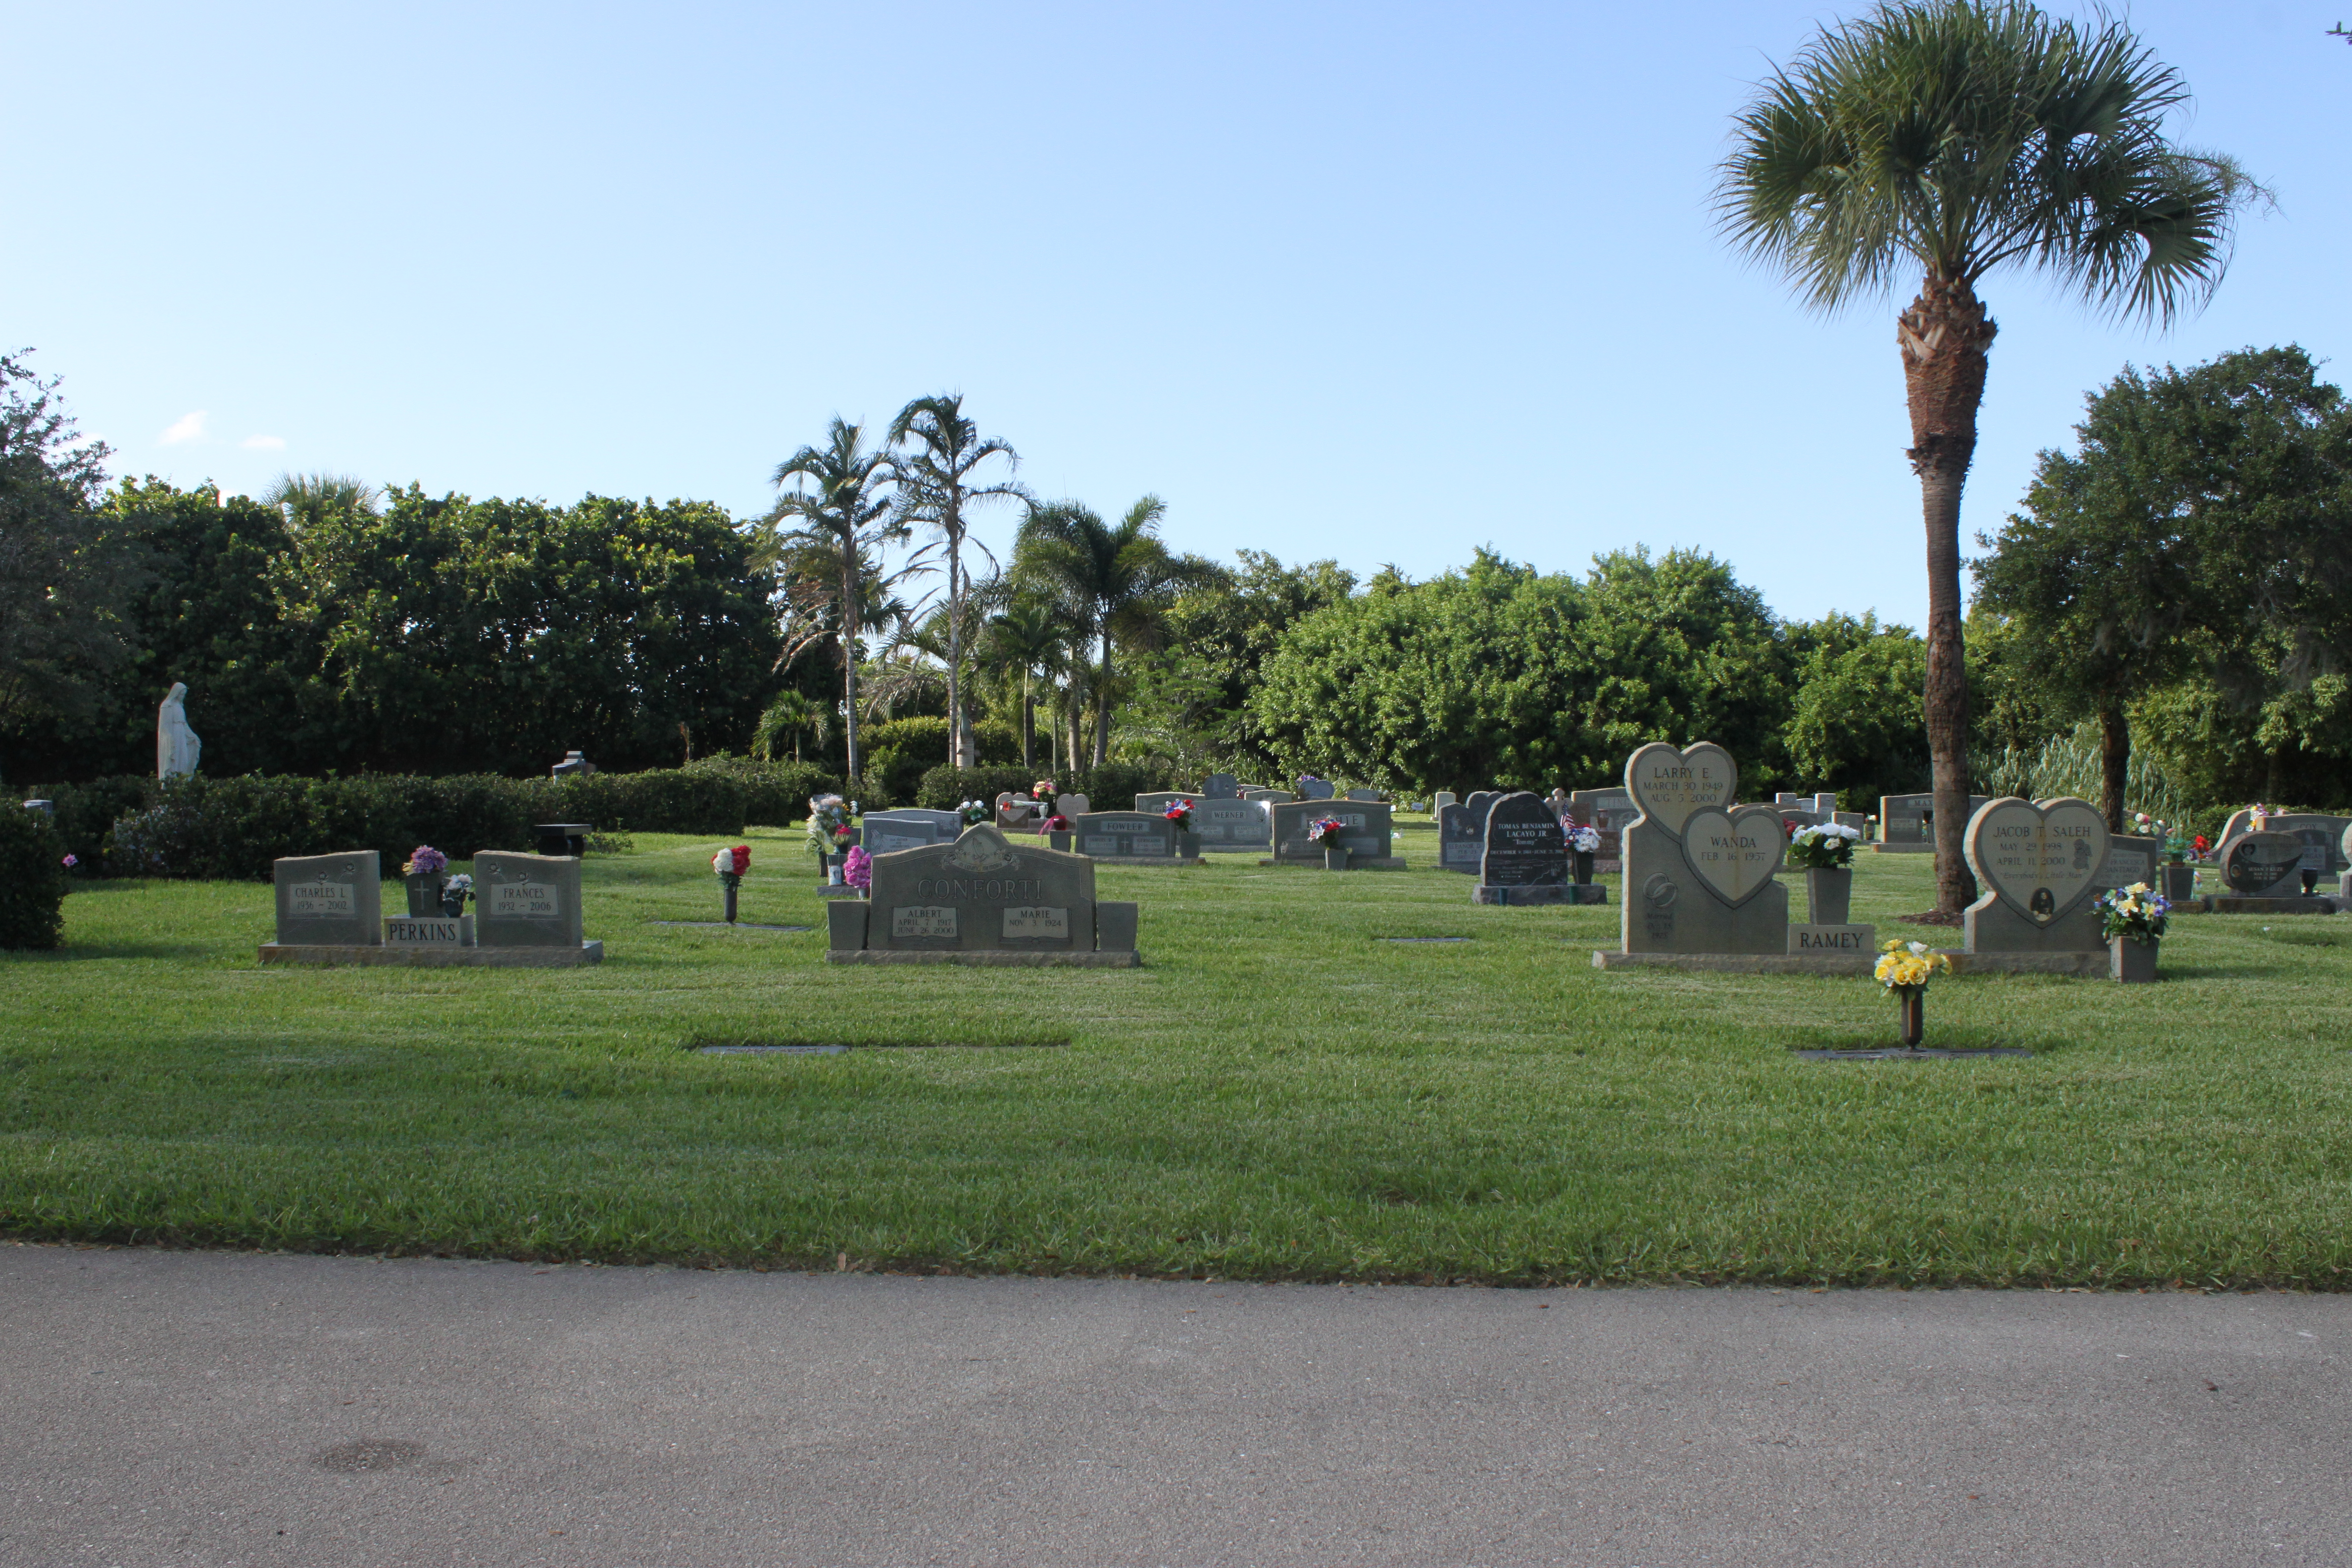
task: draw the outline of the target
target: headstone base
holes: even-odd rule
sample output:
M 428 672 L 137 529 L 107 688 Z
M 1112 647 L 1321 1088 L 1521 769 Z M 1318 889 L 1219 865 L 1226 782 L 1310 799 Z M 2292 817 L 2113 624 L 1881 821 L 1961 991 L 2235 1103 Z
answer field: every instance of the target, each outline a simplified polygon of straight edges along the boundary
M 940 964 L 989 967 L 1055 967 L 1126 968 L 1141 967 L 1141 954 L 1136 950 L 1052 952 L 1037 952 L 990 950 L 943 951 L 861 949 L 846 951 L 835 949 L 825 952 L 826 963 L 848 964 Z
M 1579 905 L 1606 906 L 1608 902 L 1608 890 L 1606 885 L 1596 883 L 1584 884 L 1570 884 L 1569 889 L 1570 895 L 1569 903 Z
M 1171 868 L 1181 868 L 1199 866 L 1198 857 L 1134 856 L 1091 855 L 1087 857 L 1098 866 L 1139 866 Z
M 1859 847 L 1874 853 L 1886 854 L 1934 854 L 1936 847 L 1933 843 L 1893 843 L 1876 842 Z
M 1481 884 L 1473 888 L 1473 904 L 1520 907 L 1568 904 L 1572 901 L 1570 884 L 1552 884 L 1517 886 L 1496 886 Z
M 1689 972 L 1801 974 L 1868 975 L 1874 972 L 1877 954 L 1707 954 L 1622 952 L 1603 949 L 1593 953 L 1593 967 L 1603 970 L 1654 968 Z M 2029 973 L 2105 979 L 2111 956 L 2104 945 L 2094 952 L 1972 952 L 1945 949 L 1955 975 Z
M 602 941 L 586 941 L 577 948 L 541 946 L 424 946 L 405 945 L 345 946 L 262 943 L 258 949 L 262 963 L 316 965 L 541 967 L 571 967 L 601 963 L 604 950 Z
M 1408 868 L 1405 859 L 1401 857 L 1372 857 L 1357 854 L 1350 854 L 1347 870 L 1404 870 Z M 1321 868 L 1322 861 L 1299 858 L 1260 858 L 1258 864 L 1263 867 L 1287 866 L 1307 868 Z
M 823 900 L 855 899 L 863 897 L 859 889 L 845 884 L 829 884 L 819 887 L 817 896 Z
M 2340 900 L 2328 897 L 2272 897 L 2207 895 L 2173 907 L 2174 913 L 2186 910 L 2190 912 L 2256 915 L 2323 914 L 2336 912 Z
M 1962 913 L 1965 950 L 1977 954 L 1994 952 L 2094 952 L 2101 957 L 2103 969 L 2107 948 L 2096 909 L 2086 904 L 2044 927 L 2006 905 L 1997 894 L 1990 892 Z

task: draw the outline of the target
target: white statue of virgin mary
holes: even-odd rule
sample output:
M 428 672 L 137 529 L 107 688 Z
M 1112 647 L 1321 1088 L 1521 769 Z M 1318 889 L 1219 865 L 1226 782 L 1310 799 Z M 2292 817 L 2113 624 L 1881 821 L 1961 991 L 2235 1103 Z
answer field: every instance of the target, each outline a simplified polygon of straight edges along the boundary
M 157 721 L 157 773 L 160 780 L 195 773 L 201 751 L 201 742 L 189 726 L 184 708 L 185 684 L 175 682 L 159 707 Z

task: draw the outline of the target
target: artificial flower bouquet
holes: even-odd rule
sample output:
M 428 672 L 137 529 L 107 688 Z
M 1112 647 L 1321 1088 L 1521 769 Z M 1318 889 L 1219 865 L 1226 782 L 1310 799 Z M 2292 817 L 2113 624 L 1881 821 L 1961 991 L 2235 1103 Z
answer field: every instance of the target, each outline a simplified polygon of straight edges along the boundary
M 1564 824 L 1564 831 L 1569 847 L 1577 854 L 1596 854 L 1601 847 L 1602 840 L 1600 832 L 1591 826 L 1578 823 Z
M 2174 865 L 2184 864 L 2193 853 L 2202 853 L 2198 847 L 2199 840 L 2194 840 L 2177 826 L 2168 832 L 2165 837 L 2164 847 L 2167 858 Z
M 1346 825 L 1335 816 L 1325 816 L 1315 821 L 1309 826 L 1308 834 L 1309 840 L 1327 849 L 1339 847 L 1340 835 L 1345 831 Z
M 1790 836 L 1788 852 L 1789 864 L 1809 870 L 1847 869 L 1852 867 L 1855 846 L 1862 837 L 1857 829 L 1835 822 L 1800 827 Z
M 850 847 L 845 858 L 844 882 L 864 893 L 870 889 L 872 858 L 863 846 Z
M 441 888 L 441 900 L 445 916 L 455 919 L 463 915 L 465 903 L 475 895 L 473 879 L 468 875 L 461 873 L 448 879 Z
M 993 809 L 988 803 L 978 800 L 964 800 L 957 808 L 966 826 L 979 825 L 990 821 L 993 815 Z
M 849 821 L 848 805 L 841 795 L 830 794 L 811 797 L 811 815 L 807 826 L 807 839 L 813 852 L 824 857 L 838 853 L 849 847 L 853 835 Z
M 1874 979 L 1890 992 L 1915 990 L 1923 993 L 1936 974 L 1952 972 L 1949 956 L 1931 950 L 1924 942 L 1896 940 L 1885 942 L 1874 972 Z
M 1180 831 L 1189 831 L 1191 827 L 1192 804 L 1184 799 L 1170 802 L 1161 815 Z
M 414 849 L 411 856 L 403 868 L 403 876 L 421 876 L 435 875 L 446 869 L 449 860 L 445 853 L 428 845 L 420 845 Z
M 2137 882 L 2124 888 L 2106 889 L 2096 901 L 2103 937 L 2111 941 L 2120 937 L 2144 944 L 2158 942 L 2166 931 L 2169 903 L 2145 882 Z
M 740 887 L 742 877 L 748 870 L 751 852 L 747 845 L 740 845 L 730 848 L 722 848 L 713 857 L 712 867 L 724 887 L 730 889 Z

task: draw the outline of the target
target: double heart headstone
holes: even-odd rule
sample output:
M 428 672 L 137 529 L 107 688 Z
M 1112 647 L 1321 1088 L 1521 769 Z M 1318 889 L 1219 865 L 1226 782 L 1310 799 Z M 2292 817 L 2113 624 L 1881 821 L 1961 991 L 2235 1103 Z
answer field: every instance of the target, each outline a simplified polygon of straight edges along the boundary
M 1685 749 L 1657 742 L 1638 749 L 1626 763 L 1625 788 L 1642 814 L 1621 833 L 1624 890 L 1621 931 L 1625 952 L 1783 954 L 1788 942 L 1788 890 L 1775 876 L 1787 850 L 1780 815 L 1769 806 L 1733 806 L 1738 767 L 1724 747 L 1703 741 Z
M 2036 803 L 2009 796 L 1990 802 L 1971 818 L 1963 842 L 1967 859 L 1986 889 L 1983 896 L 1964 913 L 1965 943 L 1969 952 L 2093 952 L 2106 946 L 2093 901 L 2103 887 L 2110 837 L 2102 814 L 2088 803 L 2070 796 Z

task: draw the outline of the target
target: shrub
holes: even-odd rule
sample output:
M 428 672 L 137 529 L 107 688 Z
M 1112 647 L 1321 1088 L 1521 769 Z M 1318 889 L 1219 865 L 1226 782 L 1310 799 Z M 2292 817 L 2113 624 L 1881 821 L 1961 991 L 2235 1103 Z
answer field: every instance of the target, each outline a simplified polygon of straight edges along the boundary
M 62 903 L 69 883 L 62 862 L 68 850 L 47 815 L 10 803 L 0 803 L 0 949 L 50 949 L 58 945 L 62 926 Z
M 155 777 L 131 774 L 106 776 L 85 783 L 38 786 L 26 791 L 26 798 L 48 798 L 53 802 L 55 828 L 64 842 L 65 851 L 78 858 L 72 875 L 95 878 L 104 873 L 104 850 L 109 831 L 119 818 L 153 803 L 160 787 Z
M 767 762 L 723 753 L 689 763 L 683 772 L 735 779 L 746 791 L 743 819 L 746 826 L 782 826 L 797 825 L 807 818 L 809 798 L 819 794 L 841 792 L 841 779 L 816 763 L 784 761 Z
M 992 801 L 1002 792 L 1024 793 L 1046 770 L 999 765 L 968 769 L 937 767 L 923 774 L 917 794 L 917 805 L 932 809 L 952 809 L 966 798 Z M 1085 795 L 1097 811 L 1132 809 L 1137 794 L 1174 787 L 1166 770 L 1141 764 L 1108 763 L 1098 769 L 1058 774 L 1055 781 L 1063 792 Z
M 1024 793 L 1035 780 L 1036 773 L 1015 765 L 997 765 L 961 770 L 942 763 L 922 773 L 916 793 L 916 805 L 926 809 L 953 810 L 969 798 L 992 802 L 1001 792 Z

